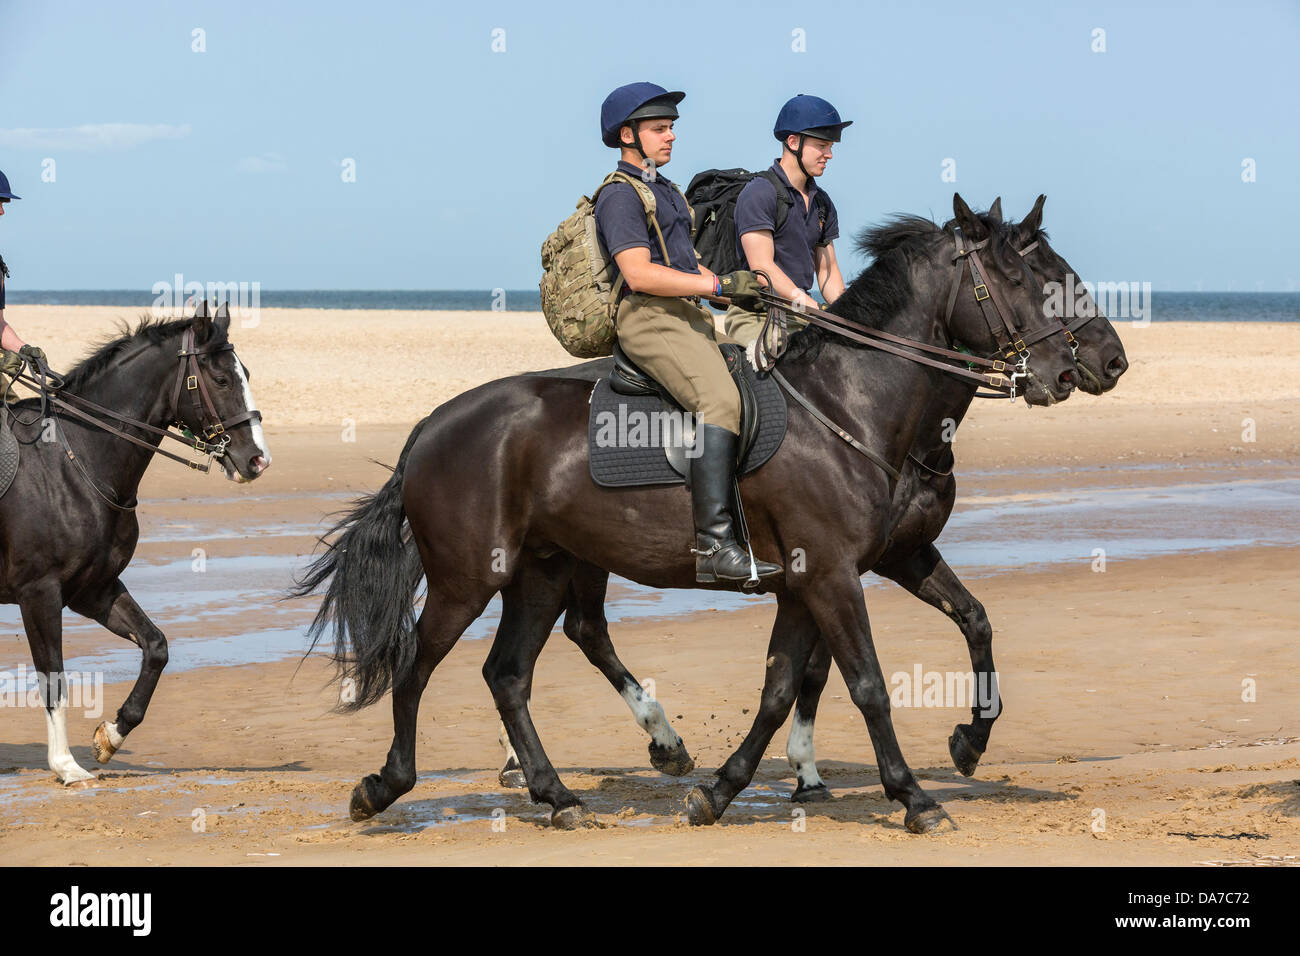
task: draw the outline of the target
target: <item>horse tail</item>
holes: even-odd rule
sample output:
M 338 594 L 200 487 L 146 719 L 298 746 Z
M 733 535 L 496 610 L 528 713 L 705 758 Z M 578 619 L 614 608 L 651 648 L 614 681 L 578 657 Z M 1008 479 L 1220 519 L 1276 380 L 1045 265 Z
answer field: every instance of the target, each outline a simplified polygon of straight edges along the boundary
M 306 597 L 328 582 L 322 602 L 308 630 L 309 655 L 329 627 L 334 628 L 334 661 L 345 687 L 338 710 L 352 712 L 379 701 L 389 689 L 407 676 L 415 660 L 418 641 L 414 601 L 423 573 L 422 563 L 407 522 L 402 501 L 402 485 L 408 455 L 428 421 L 427 417 L 414 427 L 387 482 L 376 493 L 360 498 L 328 534 L 336 537 L 296 580 L 288 596 Z

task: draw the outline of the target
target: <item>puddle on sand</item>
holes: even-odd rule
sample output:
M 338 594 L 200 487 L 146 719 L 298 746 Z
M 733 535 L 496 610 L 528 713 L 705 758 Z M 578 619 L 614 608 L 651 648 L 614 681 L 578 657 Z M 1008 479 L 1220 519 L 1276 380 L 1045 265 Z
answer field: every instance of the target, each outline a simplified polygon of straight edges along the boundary
M 1038 565 L 1093 559 L 1093 549 L 1103 548 L 1108 561 L 1203 551 L 1222 551 L 1255 546 L 1294 546 L 1300 543 L 1300 479 L 1278 479 L 1133 488 L 1093 488 L 1047 495 L 977 496 L 961 499 L 937 544 L 949 564 L 958 569 Z
M 1300 543 L 1300 479 L 1272 479 L 1130 488 L 1100 487 L 1044 494 L 969 496 L 961 499 L 938 544 L 946 559 L 961 573 L 997 573 L 1010 568 L 1092 560 L 1094 548 L 1104 548 L 1108 561 L 1201 551 L 1222 551 L 1251 546 L 1294 546 Z M 122 577 L 137 599 L 164 631 L 197 625 L 220 636 L 173 636 L 167 673 L 203 667 L 263 663 L 297 657 L 306 650 L 305 629 L 317 605 L 314 601 L 278 602 L 307 560 L 293 555 L 209 557 L 202 572 L 196 572 L 190 559 L 130 567 Z M 767 596 L 721 591 L 653 590 L 615 576 L 610 582 L 606 612 L 611 623 L 710 611 L 726 612 L 769 601 Z M 65 661 L 65 670 L 103 673 L 105 682 L 136 679 L 141 653 L 132 645 L 124 643 Z M 472 640 L 494 636 L 502 605 L 498 595 L 463 635 Z M 0 654 L 0 671 L 30 665 L 23 642 L 14 641 Z M 0 632 L 23 633 L 17 606 L 0 606 Z M 70 633 L 102 632 L 98 625 L 65 611 L 65 626 Z M 244 619 L 249 609 L 257 609 L 264 627 L 250 632 Z M 886 586 L 885 582 L 868 575 L 868 586 Z

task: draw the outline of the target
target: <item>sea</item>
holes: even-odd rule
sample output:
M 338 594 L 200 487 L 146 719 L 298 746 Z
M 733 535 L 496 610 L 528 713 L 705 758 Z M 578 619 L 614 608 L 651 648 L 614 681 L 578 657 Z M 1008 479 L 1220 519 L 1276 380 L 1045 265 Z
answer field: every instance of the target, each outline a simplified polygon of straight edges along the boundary
M 261 308 L 484 311 L 540 311 L 540 293 L 535 289 L 505 290 L 263 290 L 259 292 Z M 1300 292 L 1226 292 L 1154 291 L 1150 293 L 1149 314 L 1151 321 L 1187 322 L 1204 321 L 1279 322 L 1300 322 Z M 11 286 L 6 290 L 8 303 L 72 306 L 109 306 L 145 310 L 153 304 L 158 296 L 150 290 L 25 290 Z M 1111 314 L 1113 322 L 1124 317 Z

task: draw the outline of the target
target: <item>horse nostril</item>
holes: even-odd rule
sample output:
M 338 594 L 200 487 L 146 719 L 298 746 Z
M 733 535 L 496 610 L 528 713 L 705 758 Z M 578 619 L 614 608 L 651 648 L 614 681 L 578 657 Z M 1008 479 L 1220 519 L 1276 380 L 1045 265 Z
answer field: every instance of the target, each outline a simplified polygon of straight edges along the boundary
M 1059 374 L 1058 381 L 1060 385 L 1066 388 L 1072 388 L 1076 387 L 1078 383 L 1078 379 L 1074 369 L 1066 369 Z
M 1113 379 L 1117 378 L 1127 370 L 1128 364 L 1124 356 L 1121 354 L 1110 360 L 1105 367 L 1106 374 Z
M 269 466 L 269 462 L 262 456 L 258 455 L 253 458 L 250 462 L 250 466 L 255 474 L 259 474 Z

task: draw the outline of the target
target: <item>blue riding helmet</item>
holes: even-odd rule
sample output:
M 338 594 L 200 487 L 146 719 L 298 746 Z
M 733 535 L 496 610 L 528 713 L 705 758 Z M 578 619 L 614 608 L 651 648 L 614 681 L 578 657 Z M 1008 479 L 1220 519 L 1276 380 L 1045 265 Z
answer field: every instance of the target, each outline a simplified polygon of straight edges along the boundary
M 671 92 L 656 84 L 648 82 L 638 82 L 619 87 L 609 94 L 602 104 L 600 122 L 602 143 L 613 148 L 620 147 L 619 130 L 631 120 L 653 118 L 675 118 L 679 116 L 676 106 L 685 96 L 685 92 L 675 91 Z M 639 137 L 636 144 L 639 150 Z
M 805 135 L 834 142 L 840 142 L 842 128 L 852 125 L 852 121 L 842 121 L 839 113 L 829 102 L 819 97 L 800 93 L 786 102 L 779 112 L 773 132 L 778 140 L 783 141 L 790 135 Z
M 11 190 L 10 184 L 6 176 L 0 171 L 0 199 L 16 200 L 22 198 L 13 194 Z

